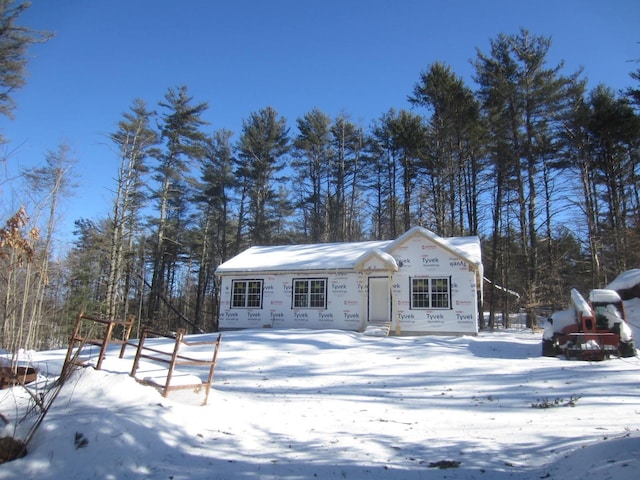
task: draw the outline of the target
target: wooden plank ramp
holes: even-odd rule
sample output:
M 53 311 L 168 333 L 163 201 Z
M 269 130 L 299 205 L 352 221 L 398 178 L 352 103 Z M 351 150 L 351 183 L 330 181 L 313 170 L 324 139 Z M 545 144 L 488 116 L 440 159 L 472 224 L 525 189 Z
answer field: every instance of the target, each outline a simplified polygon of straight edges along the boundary
M 391 322 L 379 321 L 373 321 L 369 322 L 363 333 L 368 336 L 389 336 L 390 332 Z

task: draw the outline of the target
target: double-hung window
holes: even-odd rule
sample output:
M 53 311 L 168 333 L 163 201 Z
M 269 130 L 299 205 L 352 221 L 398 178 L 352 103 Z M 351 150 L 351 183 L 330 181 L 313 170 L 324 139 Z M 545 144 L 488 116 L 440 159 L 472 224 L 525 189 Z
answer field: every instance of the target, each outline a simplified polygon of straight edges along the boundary
M 263 280 L 232 280 L 232 299 L 231 308 L 262 308 L 262 300 Z
M 327 284 L 326 279 L 293 279 L 293 308 L 326 308 L 326 287 Z
M 416 309 L 451 309 L 450 279 L 446 277 L 438 277 L 436 278 L 430 277 L 411 278 L 411 308 Z

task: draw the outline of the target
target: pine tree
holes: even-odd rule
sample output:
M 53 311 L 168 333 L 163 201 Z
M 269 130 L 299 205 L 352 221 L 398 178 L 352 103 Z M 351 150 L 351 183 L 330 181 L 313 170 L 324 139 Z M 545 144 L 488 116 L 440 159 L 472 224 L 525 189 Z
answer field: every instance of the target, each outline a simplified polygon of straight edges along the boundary
M 629 98 L 631 102 L 635 105 L 637 109 L 640 109 L 640 86 L 630 87 L 626 90 L 626 94 Z M 631 78 L 640 83 L 640 69 L 639 69 L 629 74 Z
M 51 37 L 51 33 L 36 31 L 16 24 L 19 17 L 31 4 L 27 2 L 19 3 L 15 6 L 13 0 L 0 0 L 0 114 L 11 117 L 16 104 L 11 96 L 12 92 L 24 86 L 27 61 L 27 50 L 31 45 L 45 42 Z
M 400 217 L 400 200 L 397 192 L 399 171 L 398 167 L 399 161 L 399 154 L 398 147 L 395 143 L 391 126 L 397 117 L 395 109 L 391 109 L 374 122 L 372 130 L 371 153 L 371 175 L 364 185 L 373 193 L 373 236 L 377 239 L 383 239 L 396 238 L 402 231 L 398 221 Z
M 216 266 L 228 259 L 231 253 L 230 246 L 233 207 L 231 194 L 236 182 L 232 172 L 234 160 L 231 142 L 232 132 L 222 129 L 207 138 L 204 144 L 205 151 L 201 167 L 201 175 L 195 198 L 198 205 L 198 218 L 193 236 L 193 248 L 197 269 L 197 278 L 194 320 L 197 329 L 206 324 L 206 319 L 215 317 L 217 293 L 217 287 L 214 273 Z M 216 329 L 217 325 L 211 326 Z
M 427 130 L 421 117 L 405 110 L 401 110 L 396 118 L 390 118 L 389 128 L 391 133 L 393 144 L 397 152 L 402 180 L 401 188 L 403 193 L 402 200 L 402 219 L 403 231 L 407 231 L 413 226 L 415 218 L 411 211 L 414 198 L 414 191 L 420 179 L 421 167 L 426 154 L 427 142 Z
M 152 192 L 158 206 L 158 216 L 155 222 L 156 230 L 153 255 L 153 267 L 150 296 L 148 304 L 148 316 L 153 319 L 159 313 L 161 298 L 168 298 L 168 287 L 175 278 L 175 270 L 183 243 L 181 237 L 187 230 L 186 220 L 189 207 L 187 203 L 190 198 L 188 177 L 195 161 L 201 159 L 204 154 L 203 143 L 206 137 L 199 129 L 207 123 L 202 119 L 202 115 L 208 108 L 207 102 L 195 103 L 188 94 L 186 85 L 175 88 L 169 88 L 164 101 L 159 104 L 166 111 L 161 115 L 160 132 L 160 140 L 164 145 L 158 157 L 158 163 L 154 169 L 154 178 L 158 187 Z
M 155 113 L 148 110 L 146 104 L 140 99 L 136 99 L 128 112 L 124 113 L 118 125 L 118 131 L 110 135 L 120 154 L 120 166 L 118 171 L 111 220 L 111 239 L 109 253 L 109 273 L 107 281 L 107 304 L 106 313 L 108 318 L 125 318 L 128 312 L 129 290 L 132 282 L 137 281 L 136 275 L 140 273 L 134 271 L 133 254 L 136 235 L 140 241 L 140 223 L 139 212 L 144 207 L 145 195 L 143 191 L 144 175 L 148 172 L 147 159 L 152 153 L 158 140 L 156 131 L 151 128 L 150 121 Z
M 589 96 L 590 114 L 588 121 L 588 129 L 595 176 L 595 186 L 598 190 L 598 199 L 602 202 L 599 211 L 603 218 L 597 218 L 602 246 L 608 254 L 609 276 L 600 280 L 609 281 L 619 273 L 636 264 L 638 256 L 634 255 L 637 243 L 630 244 L 632 228 L 638 224 L 634 221 L 639 204 L 637 161 L 640 150 L 640 117 L 636 114 L 626 98 L 616 96 L 611 89 L 601 85 L 593 90 Z
M 331 161 L 330 136 L 331 119 L 318 109 L 314 109 L 301 118 L 297 119 L 298 133 L 294 141 L 294 160 L 291 165 L 296 171 L 296 185 L 298 200 L 297 205 L 302 211 L 301 227 L 303 231 L 304 238 L 314 243 L 328 241 L 327 197 L 328 199 L 327 185 Z
M 494 205 L 494 238 L 501 236 L 500 224 L 511 227 L 511 222 L 501 216 L 515 211 L 520 250 L 517 263 L 526 266 L 520 287 L 524 294 L 524 301 L 528 314 L 528 326 L 534 326 L 535 309 L 539 304 L 539 242 L 540 210 L 537 204 L 543 180 L 544 161 L 554 150 L 560 122 L 568 105 L 570 79 L 561 75 L 562 64 L 549 68 L 545 63 L 552 41 L 548 38 L 533 36 L 526 30 L 522 30 L 516 35 L 499 35 L 497 39 L 491 41 L 491 52 L 488 56 L 479 51 L 475 64 L 477 81 L 480 87 L 479 94 L 490 130 L 490 151 L 497 181 Z M 492 257 L 495 261 L 500 257 L 494 250 Z
M 279 116 L 271 106 L 250 115 L 249 119 L 243 121 L 242 132 L 237 147 L 237 167 L 236 174 L 240 182 L 238 187 L 249 203 L 242 211 L 248 212 L 248 243 L 256 245 L 270 245 L 276 236 L 277 214 L 280 199 L 274 183 L 285 181 L 284 177 L 278 176 L 285 166 L 285 157 L 290 149 L 289 131 L 284 118 Z M 239 218 L 239 228 L 240 230 L 245 219 Z M 241 235 L 239 230 L 238 243 Z
M 365 136 L 362 128 L 350 121 L 348 115 L 342 114 L 335 119 L 331 127 L 332 160 L 328 207 L 329 233 L 329 240 L 334 242 L 359 240 L 362 235 L 363 225 L 360 217 L 362 194 L 360 184 L 363 177 L 365 164 L 363 156 L 368 140 Z
M 415 85 L 413 95 L 409 99 L 412 104 L 426 108 L 428 112 L 428 147 L 425 147 L 424 165 L 431 199 L 430 204 L 438 233 L 442 235 L 451 235 L 476 234 L 478 229 L 479 178 L 483 167 L 481 158 L 480 137 L 483 130 L 479 114 L 479 106 L 471 90 L 465 86 L 463 80 L 454 74 L 449 67 L 437 61 L 425 72 L 421 74 L 420 82 Z

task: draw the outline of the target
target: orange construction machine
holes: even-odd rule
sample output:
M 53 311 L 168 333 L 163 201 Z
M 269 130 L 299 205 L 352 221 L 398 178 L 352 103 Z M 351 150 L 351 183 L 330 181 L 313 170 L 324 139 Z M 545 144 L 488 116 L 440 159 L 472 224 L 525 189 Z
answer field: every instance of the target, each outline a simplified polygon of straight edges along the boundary
M 590 360 L 602 360 L 611 356 L 628 357 L 635 356 L 635 349 L 632 330 L 627 326 L 623 302 L 617 292 L 613 290 L 599 289 L 591 290 L 588 302 L 582 296 L 576 289 L 571 289 L 571 296 L 572 309 L 555 312 L 546 320 L 542 343 L 542 356 L 556 356 L 563 353 L 569 359 Z

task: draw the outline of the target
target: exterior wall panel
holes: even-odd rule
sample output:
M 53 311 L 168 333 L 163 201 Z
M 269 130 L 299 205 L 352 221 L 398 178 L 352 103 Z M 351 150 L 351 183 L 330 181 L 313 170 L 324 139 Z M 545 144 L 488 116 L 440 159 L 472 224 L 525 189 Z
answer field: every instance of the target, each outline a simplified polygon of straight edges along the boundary
M 393 275 L 394 320 L 392 331 L 405 334 L 416 333 L 452 333 L 477 334 L 477 309 L 475 279 L 475 273 L 465 261 L 421 237 L 413 237 L 403 244 L 398 246 L 390 253 L 399 265 L 399 271 Z M 447 309 L 417 309 L 411 307 L 411 278 L 450 278 L 451 306 Z
M 316 272 L 305 274 L 272 274 L 264 276 L 264 291 L 262 309 L 230 308 L 232 280 L 243 279 L 241 275 L 223 276 L 221 284 L 220 329 L 268 328 L 294 328 L 360 330 L 364 323 L 362 306 L 363 292 L 363 275 L 356 272 L 332 272 L 325 275 Z M 327 283 L 327 308 L 293 308 L 293 280 L 306 278 L 324 278 Z

